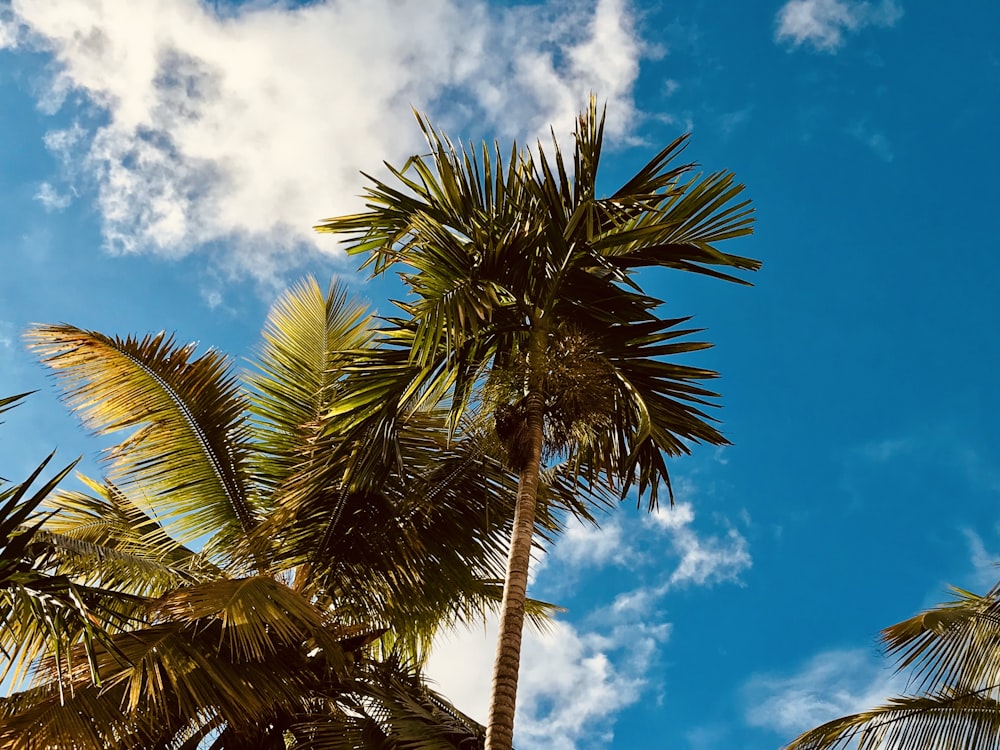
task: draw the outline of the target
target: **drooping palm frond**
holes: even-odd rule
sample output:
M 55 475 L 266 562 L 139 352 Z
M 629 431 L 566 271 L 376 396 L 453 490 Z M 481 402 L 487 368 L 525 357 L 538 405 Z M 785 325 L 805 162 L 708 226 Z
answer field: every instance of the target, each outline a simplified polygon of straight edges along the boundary
M 954 588 L 957 598 L 883 630 L 881 635 L 887 654 L 896 658 L 899 670 L 909 670 L 916 694 L 891 698 L 882 706 L 828 722 L 799 736 L 788 746 L 788 750 L 831 750 L 855 747 L 859 750 L 995 750 L 1000 749 L 1000 589 L 999 585 L 984 596 Z
M 409 663 L 394 654 L 381 661 L 366 661 L 361 664 L 350 693 L 355 698 L 344 706 L 346 710 L 333 721 L 329 713 L 306 715 L 292 729 L 297 739 L 292 747 L 296 750 L 353 750 L 357 748 L 376 748 L 380 750 L 479 750 L 483 745 L 485 730 L 481 725 L 462 713 L 443 697 L 428 687 L 417 665 Z
M 179 543 L 186 544 L 212 533 L 217 548 L 223 549 L 235 537 L 250 531 L 258 521 L 246 476 L 247 431 L 244 401 L 225 357 L 212 350 L 194 359 L 195 345 L 179 346 L 166 334 L 120 339 L 66 325 L 38 326 L 27 333 L 28 344 L 54 372 L 65 393 L 66 401 L 98 435 L 127 429 L 135 432 L 108 452 L 110 478 L 128 492 L 132 486 L 142 487 L 135 495 Z
M 46 521 L 44 528 L 45 538 L 56 550 L 59 570 L 86 584 L 141 597 L 158 597 L 175 588 L 225 576 L 224 571 L 204 554 L 188 548 L 171 537 L 159 522 L 110 481 L 102 484 L 81 475 L 80 479 L 92 492 L 59 491 L 54 502 L 58 512 Z
M 289 494 L 258 531 L 275 541 L 275 560 L 285 567 L 308 566 L 311 575 L 307 591 L 335 593 L 339 610 L 354 621 L 383 623 L 388 629 L 389 644 L 407 644 L 403 652 L 419 661 L 427 651 L 430 638 L 442 623 L 475 621 L 500 601 L 497 581 L 502 580 L 515 481 L 505 467 L 473 437 L 450 442 L 443 415 L 415 414 L 399 429 L 402 472 L 392 463 L 378 467 L 362 486 L 354 488 L 337 482 L 343 475 L 343 464 L 331 466 L 302 485 L 313 490 Z M 553 506 L 571 503 L 574 496 L 568 482 L 560 479 L 548 493 Z M 556 528 L 557 519 L 549 512 L 539 513 L 539 529 L 542 539 Z M 547 608 L 536 606 L 532 615 L 543 617 Z

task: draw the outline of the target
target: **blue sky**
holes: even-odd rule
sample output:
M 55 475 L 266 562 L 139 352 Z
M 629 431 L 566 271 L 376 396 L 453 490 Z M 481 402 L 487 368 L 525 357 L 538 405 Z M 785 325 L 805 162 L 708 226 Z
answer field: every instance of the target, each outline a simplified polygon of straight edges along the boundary
M 273 294 L 305 273 L 343 278 L 380 310 L 392 288 L 365 280 L 330 238 L 311 234 L 315 220 L 354 209 L 365 171 L 400 162 L 421 147 L 411 105 L 460 139 L 533 139 L 549 128 L 566 135 L 589 90 L 608 101 L 610 136 L 602 181 L 609 192 L 677 134 L 693 131 L 689 155 L 710 169 L 734 169 L 758 209 L 757 235 L 729 248 L 765 263 L 750 289 L 669 273 L 641 278 L 674 316 L 692 314 L 715 344 L 697 363 L 719 370 L 727 450 L 701 449 L 673 465 L 678 506 L 649 515 L 627 502 L 595 528 L 575 526 L 538 561 L 532 593 L 567 607 L 550 634 L 529 636 L 525 651 L 518 736 L 520 750 L 665 746 L 682 750 L 771 750 L 819 721 L 870 704 L 904 686 L 878 655 L 876 631 L 946 597 L 948 582 L 982 590 L 996 580 L 1000 483 L 997 387 L 1000 255 L 995 229 L 1000 163 L 1000 6 L 991 0 L 949 4 L 918 0 L 798 0 L 748 3 L 597 0 L 512 3 L 452 0 L 226 4 L 175 0 L 28 0 L 0 5 L 0 394 L 40 389 L 3 427 L 0 476 L 21 476 L 55 446 L 66 461 L 82 453 L 91 466 L 98 446 L 64 413 L 43 371 L 24 354 L 19 335 L 30 322 L 68 322 L 114 334 L 165 329 L 242 357 L 250 354 Z M 458 705 L 481 717 L 491 670 L 492 624 L 441 641 L 430 673 Z

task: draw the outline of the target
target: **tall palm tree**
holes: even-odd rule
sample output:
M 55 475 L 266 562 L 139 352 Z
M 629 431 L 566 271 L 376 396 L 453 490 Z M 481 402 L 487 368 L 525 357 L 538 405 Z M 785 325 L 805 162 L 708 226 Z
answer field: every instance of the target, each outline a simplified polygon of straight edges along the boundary
M 578 121 L 570 164 L 555 143 L 553 158 L 513 148 L 505 162 L 499 147 L 457 148 L 417 115 L 430 149 L 430 156 L 414 156 L 400 169 L 390 167 L 394 184 L 369 177 L 365 212 L 323 220 L 317 230 L 344 234 L 348 252 L 365 254 L 374 275 L 399 267 L 411 297 L 398 304 L 404 316 L 386 322 L 377 356 L 355 364 L 350 393 L 337 408 L 353 412 L 357 429 L 379 437 L 384 455 L 396 452 L 395 420 L 445 396 L 450 402 L 449 425 L 455 435 L 469 413 L 492 416 L 519 486 L 508 558 L 488 731 L 491 750 L 510 749 L 529 562 L 540 476 L 552 457 L 565 460 L 579 486 L 590 493 L 610 488 L 624 498 L 633 487 L 655 507 L 660 483 L 670 488 L 665 457 L 687 453 L 690 442 L 726 443 L 702 409 L 715 394 L 698 384 L 716 373 L 664 359 L 710 346 L 684 339 L 686 318 L 664 319 L 655 312 L 661 301 L 643 293 L 632 273 L 644 267 L 675 268 L 739 282 L 721 269 L 756 270 L 759 262 L 719 251 L 716 243 L 751 233 L 752 213 L 731 173 L 694 174 L 692 164 L 674 164 L 687 139 L 679 137 L 609 197 L 599 197 L 596 186 L 605 118 L 593 99 Z
M 881 635 L 887 654 L 896 658 L 899 670 L 911 671 L 914 694 L 892 698 L 884 705 L 831 721 L 802 734 L 789 745 L 787 750 L 828 750 L 851 747 L 860 750 L 1000 750 L 1000 588 L 999 584 L 984 596 L 954 588 L 957 598 L 883 630 Z
M 84 478 L 85 491 L 59 491 L 47 502 L 54 513 L 35 531 L 46 550 L 46 570 L 92 592 L 100 607 L 90 611 L 106 638 L 87 649 L 82 633 L 69 651 L 56 652 L 31 635 L 31 618 L 13 616 L 0 639 L 19 670 L 34 669 L 34 684 L 0 702 L 0 748 L 197 748 L 210 741 L 213 748 L 474 747 L 479 728 L 424 686 L 418 671 L 435 628 L 495 606 L 513 509 L 514 481 L 475 435 L 449 442 L 444 416 L 434 403 L 398 422 L 399 464 L 382 462 L 373 476 L 352 477 L 343 457 L 371 453 L 363 436 L 347 434 L 330 415 L 343 392 L 346 364 L 373 345 L 371 318 L 335 288 L 325 294 L 310 280 L 279 300 L 268 319 L 255 370 L 240 383 L 227 358 L 213 350 L 196 357 L 195 345 L 179 345 L 163 334 L 120 339 L 66 325 L 38 326 L 28 333 L 29 342 L 62 383 L 68 403 L 97 434 L 131 431 L 106 452 L 108 475 L 101 483 Z M 568 494 L 556 477 L 550 492 Z M 79 657 L 93 655 L 93 673 Z

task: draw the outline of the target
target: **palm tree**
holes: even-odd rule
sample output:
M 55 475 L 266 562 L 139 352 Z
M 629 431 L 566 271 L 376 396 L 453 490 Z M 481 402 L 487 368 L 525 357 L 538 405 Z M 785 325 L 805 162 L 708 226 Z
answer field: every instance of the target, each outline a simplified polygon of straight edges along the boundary
M 914 694 L 895 697 L 882 706 L 831 721 L 802 734 L 789 745 L 787 750 L 830 750 L 855 746 L 859 750 L 949 750 L 953 749 L 1000 750 L 1000 588 L 999 584 L 984 596 L 953 588 L 957 598 L 883 630 L 881 635 L 887 654 L 896 658 L 899 670 L 911 670 Z
M 710 346 L 684 339 L 686 318 L 662 319 L 655 311 L 662 302 L 643 293 L 632 274 L 643 267 L 675 268 L 739 282 L 718 267 L 755 271 L 759 262 L 718 251 L 715 243 L 751 233 L 752 213 L 731 173 L 694 174 L 692 164 L 674 164 L 687 139 L 679 137 L 608 198 L 598 198 L 597 181 L 604 120 L 593 99 L 578 121 L 571 164 L 566 163 L 556 142 L 551 162 L 540 145 L 536 156 L 515 146 L 505 162 L 499 147 L 457 148 L 418 115 L 431 155 L 413 157 L 400 169 L 390 167 L 395 185 L 369 177 L 365 212 L 323 220 L 317 230 L 344 234 L 348 252 L 364 254 L 374 276 L 398 265 L 411 297 L 398 303 L 404 317 L 387 321 L 381 332 L 384 345 L 366 362 L 355 363 L 350 394 L 339 404 L 340 413 L 352 410 L 357 430 L 378 436 L 385 455 L 396 451 L 394 421 L 441 397 L 450 401 L 449 427 L 456 436 L 468 414 L 492 415 L 518 485 L 513 537 L 510 541 L 488 731 L 488 748 L 510 749 L 529 561 L 538 496 L 539 478 L 552 458 L 562 459 L 585 495 L 609 488 L 624 498 L 633 487 L 655 508 L 661 481 L 671 490 L 665 458 L 689 452 L 690 442 L 726 443 L 702 408 L 715 394 L 698 384 L 716 373 L 663 359 Z
M 47 501 L 53 512 L 36 530 L 47 572 L 88 590 L 99 607 L 89 610 L 104 639 L 88 644 L 80 632 L 72 648 L 56 652 L 31 636 L 32 619 L 14 612 L 0 638 L 17 670 L 34 669 L 34 684 L 0 702 L 0 748 L 196 748 L 211 740 L 211 748 L 475 747 L 480 728 L 427 688 L 418 670 L 437 627 L 477 615 L 497 602 L 506 536 L 510 530 L 515 484 L 477 436 L 449 442 L 443 413 L 435 403 L 398 421 L 399 464 L 370 457 L 377 474 L 353 478 L 343 457 L 371 454 L 367 442 L 329 416 L 344 391 L 345 367 L 373 345 L 372 318 L 333 287 L 326 295 L 310 280 L 280 299 L 269 316 L 255 371 L 239 382 L 227 358 L 212 350 L 195 357 L 195 345 L 179 345 L 163 334 L 120 339 L 66 325 L 39 326 L 28 333 L 29 342 L 62 383 L 68 403 L 97 434 L 132 430 L 106 452 L 108 477 L 100 482 L 83 478 L 85 491 L 59 491 Z M 555 478 L 550 493 L 568 495 L 568 485 Z M 555 520 L 542 517 L 542 534 L 555 530 Z M 534 602 L 532 613 L 542 618 L 547 608 Z M 92 672 L 81 656 L 92 654 Z

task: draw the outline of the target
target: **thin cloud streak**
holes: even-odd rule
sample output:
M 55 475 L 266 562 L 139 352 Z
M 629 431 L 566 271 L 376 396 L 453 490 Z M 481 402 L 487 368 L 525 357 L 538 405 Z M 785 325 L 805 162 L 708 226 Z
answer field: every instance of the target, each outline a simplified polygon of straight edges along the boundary
M 744 686 L 743 694 L 747 704 L 745 719 L 749 725 L 773 730 L 787 740 L 806 730 L 835 718 L 879 705 L 888 697 L 901 692 L 906 679 L 889 670 L 877 655 L 859 649 L 826 651 L 816 655 L 794 673 L 782 675 L 770 674 L 753 676 Z

